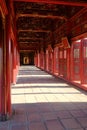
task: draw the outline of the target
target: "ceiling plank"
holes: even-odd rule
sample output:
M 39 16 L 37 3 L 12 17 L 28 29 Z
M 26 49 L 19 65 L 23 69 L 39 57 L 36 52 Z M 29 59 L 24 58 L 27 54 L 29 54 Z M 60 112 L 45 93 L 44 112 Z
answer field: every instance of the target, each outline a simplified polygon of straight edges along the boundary
M 42 3 L 54 4 L 63 5 L 76 6 L 80 6 L 87 7 L 87 2 L 72 2 L 66 1 L 56 0 L 58 1 L 52 0 L 14 0 L 12 1 L 25 2 L 35 2 L 39 3 L 37 2 Z
M 35 50 L 26 50 L 22 49 L 24 50 L 21 49 L 18 51 L 23 52 L 35 52 Z
M 40 29 L 41 30 L 36 30 L 28 29 L 26 30 L 22 29 L 24 30 L 20 29 L 19 28 L 18 33 L 21 32 L 43 32 L 50 33 L 52 31 L 48 30 L 44 30 Z
M 44 18 L 55 19 L 59 19 L 67 21 L 67 18 L 63 16 L 59 16 L 47 15 L 35 14 L 17 14 L 16 17 L 17 20 L 19 17 L 33 17 L 37 18 L 35 17 L 40 18 Z
M 32 38 L 28 37 L 24 38 L 25 37 L 19 37 L 19 40 L 43 40 L 43 38 Z

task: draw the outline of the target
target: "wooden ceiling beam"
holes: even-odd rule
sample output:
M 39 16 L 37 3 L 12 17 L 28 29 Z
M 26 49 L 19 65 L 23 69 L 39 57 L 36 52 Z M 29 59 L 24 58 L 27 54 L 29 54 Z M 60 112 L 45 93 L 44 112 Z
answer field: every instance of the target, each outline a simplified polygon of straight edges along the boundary
M 23 49 L 19 50 L 21 52 L 35 52 L 35 50 L 21 50 Z
M 17 14 L 16 16 L 16 20 L 20 17 L 29 17 L 40 18 L 44 18 L 55 19 L 59 19 L 67 21 L 67 18 L 63 16 L 59 16 L 47 15 L 35 14 Z
M 18 40 L 43 40 L 43 38 L 36 38 L 24 37 L 19 37 Z
M 34 45 L 33 46 L 37 44 L 38 45 L 43 44 L 43 42 L 32 42 L 34 43 L 28 42 L 18 42 L 20 46 L 32 45 L 30 44 Z
M 22 50 L 36 50 L 40 48 L 38 47 L 19 47 L 21 51 Z
M 34 30 L 30 29 L 26 30 L 19 29 L 18 32 L 18 33 L 21 32 L 36 32 L 36 33 L 40 32 L 44 32 L 48 33 L 52 31 L 48 30 L 40 30 L 42 29 L 38 30 Z
M 63 5 L 76 6 L 80 6 L 87 7 L 87 2 L 72 2 L 74 1 L 70 2 L 66 0 L 67 1 L 55 0 L 14 0 L 12 1 L 25 2 L 31 2 L 35 3 L 33 2 L 39 3 L 43 3 L 52 4 Z

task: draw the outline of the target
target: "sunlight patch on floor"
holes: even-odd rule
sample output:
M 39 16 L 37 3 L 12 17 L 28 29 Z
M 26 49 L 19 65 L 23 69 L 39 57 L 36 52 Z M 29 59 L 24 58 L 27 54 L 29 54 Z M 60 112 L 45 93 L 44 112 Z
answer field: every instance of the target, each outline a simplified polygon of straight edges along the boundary
M 43 78 L 41 77 L 47 78 L 48 76 L 48 78 L 53 76 L 49 75 L 18 75 L 17 78 L 22 78 L 26 77 L 24 78 L 29 77 L 38 77 L 36 78 L 40 77 Z

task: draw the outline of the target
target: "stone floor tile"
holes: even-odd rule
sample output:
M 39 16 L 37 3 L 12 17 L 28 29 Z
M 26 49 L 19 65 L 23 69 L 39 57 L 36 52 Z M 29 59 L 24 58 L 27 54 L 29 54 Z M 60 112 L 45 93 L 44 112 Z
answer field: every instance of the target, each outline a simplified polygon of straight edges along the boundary
M 86 116 L 87 114 L 87 109 L 86 109 L 81 110 L 85 113 Z
M 75 119 L 71 118 L 72 119 L 62 119 L 61 121 L 66 129 L 72 129 L 77 128 L 81 128 L 81 126 Z
M 66 118 L 71 118 L 72 116 L 69 111 L 64 111 L 66 110 L 62 111 L 64 110 L 56 112 L 57 117 L 61 119 Z
M 65 103 L 58 103 L 57 101 L 57 103 L 53 105 L 53 108 L 55 112 L 58 111 L 63 110 L 67 110 L 65 106 Z
M 84 128 L 87 127 L 87 117 L 83 117 L 85 118 L 77 118 L 77 119 Z
M 28 118 L 29 122 L 36 122 L 34 121 L 38 122 L 36 121 L 41 121 L 42 119 L 41 115 L 38 113 L 32 113 L 28 115 Z
M 28 127 L 25 125 L 21 125 L 23 124 L 19 125 L 15 125 L 11 126 L 11 130 L 28 130 Z
M 70 129 L 73 130 L 85 130 L 82 128 L 78 128 L 80 129 Z
M 67 110 L 78 110 L 79 109 L 77 105 L 75 104 L 77 103 L 72 103 L 72 102 L 71 100 L 68 104 L 67 102 L 65 106 Z
M 3 129 L 3 126 L 6 127 L 10 126 L 9 125 L 9 119 L 8 121 L 2 122 L 0 122 L 0 129 L 2 127 Z
M 61 123 L 57 120 L 49 120 L 51 121 L 46 121 L 47 130 L 64 130 L 64 129 Z
M 57 115 L 55 113 L 49 112 L 44 112 L 46 113 L 42 113 L 42 115 L 45 121 L 46 120 L 52 120 L 57 119 Z
M 53 108 L 49 106 L 49 103 L 48 103 L 45 105 L 44 103 L 40 103 L 39 107 L 39 111 L 42 113 L 47 112 L 52 112 L 53 110 Z
M 9 130 L 9 128 L 7 127 L 0 127 L 0 130 Z
M 72 85 L 68 84 L 64 81 L 58 78 L 56 78 L 41 70 L 33 66 L 21 66 L 19 72 L 17 83 L 16 85 L 12 85 L 12 108 L 15 109 L 15 115 L 9 121 L 4 123 L 0 121 L 0 129 L 5 127 L 12 128 L 7 130 L 28 130 L 77 130 L 87 130 L 87 104 L 87 96 L 85 92 L 84 94 L 84 91 L 78 89 L 78 90 Z M 81 117 L 84 117 L 84 112 L 85 114 L 85 120 Z
M 27 116 L 25 115 L 15 115 L 11 118 L 10 122 L 13 124 L 14 123 L 18 124 L 19 123 L 25 123 L 27 120 Z
M 35 113 L 39 112 L 39 110 L 37 106 L 32 104 L 33 105 L 27 104 L 26 105 L 25 109 L 27 113 L 34 113 L 37 112 Z
M 35 123 L 30 123 L 29 128 L 29 130 L 46 130 L 46 128 L 44 124 L 45 123 L 39 122 L 33 122 Z
M 73 110 L 69 112 L 75 117 L 86 117 L 86 114 L 81 110 Z

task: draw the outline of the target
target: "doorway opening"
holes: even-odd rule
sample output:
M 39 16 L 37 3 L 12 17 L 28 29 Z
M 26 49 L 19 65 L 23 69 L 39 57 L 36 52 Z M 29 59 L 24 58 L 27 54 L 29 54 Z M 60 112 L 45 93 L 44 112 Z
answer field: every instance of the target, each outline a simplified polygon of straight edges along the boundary
M 20 65 L 34 65 L 34 52 L 23 52 L 21 53 L 20 54 Z

